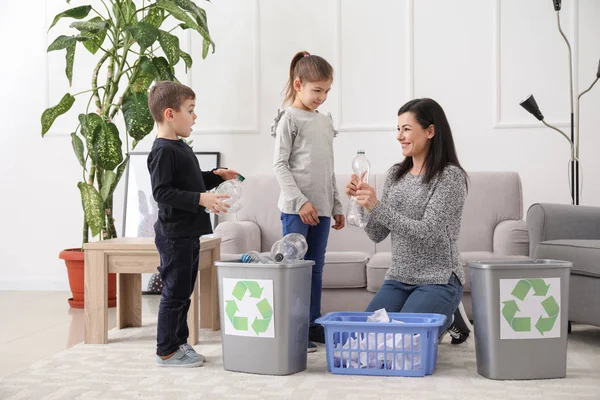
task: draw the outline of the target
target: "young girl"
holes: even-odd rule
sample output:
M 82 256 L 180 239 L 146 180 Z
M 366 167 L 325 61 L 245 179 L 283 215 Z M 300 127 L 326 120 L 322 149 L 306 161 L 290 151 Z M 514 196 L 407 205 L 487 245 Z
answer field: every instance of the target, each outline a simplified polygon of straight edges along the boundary
M 308 249 L 305 259 L 314 261 L 311 285 L 309 334 L 308 351 L 313 353 L 317 349 L 313 341 L 324 343 L 323 327 L 314 322 L 320 315 L 323 268 L 332 215 L 335 222 L 332 227 L 337 230 L 342 229 L 345 224 L 345 220 L 337 189 L 334 171 L 333 138 L 337 133 L 334 129 L 331 116 L 325 116 L 317 111 L 318 107 L 326 101 L 333 79 L 333 69 L 329 63 L 321 57 L 303 51 L 296 54 L 291 61 L 289 77 L 284 105 L 292 104 L 278 112 L 271 130 L 276 140 L 274 154 L 274 172 L 281 189 L 278 206 L 281 211 L 283 234 L 296 233 L 302 234 L 307 239 Z

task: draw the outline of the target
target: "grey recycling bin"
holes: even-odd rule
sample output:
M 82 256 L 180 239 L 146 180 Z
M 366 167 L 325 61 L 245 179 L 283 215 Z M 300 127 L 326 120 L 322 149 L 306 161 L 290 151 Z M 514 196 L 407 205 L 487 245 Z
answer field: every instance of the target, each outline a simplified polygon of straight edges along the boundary
M 305 370 L 307 366 L 307 353 L 310 293 L 313 261 L 297 260 L 277 264 L 245 263 L 238 261 L 215 261 L 218 278 L 223 360 L 224 370 L 259 374 L 278 375 L 288 375 Z
M 511 260 L 468 263 L 473 309 L 477 366 L 478 374 L 491 379 L 505 380 L 561 378 L 566 377 L 567 337 L 569 289 L 571 262 L 552 260 Z

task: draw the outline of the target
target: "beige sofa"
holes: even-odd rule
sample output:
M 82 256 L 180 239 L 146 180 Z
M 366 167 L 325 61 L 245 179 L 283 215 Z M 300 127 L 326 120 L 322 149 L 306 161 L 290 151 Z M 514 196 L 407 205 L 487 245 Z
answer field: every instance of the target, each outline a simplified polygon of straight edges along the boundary
M 470 172 L 469 189 L 463 214 L 460 242 L 461 255 L 464 263 L 480 260 L 503 259 L 527 259 L 529 252 L 528 228 L 522 218 L 522 195 L 520 178 L 516 172 Z M 348 226 L 340 231 L 331 230 L 326 256 L 323 280 L 322 312 L 341 311 L 363 311 L 382 283 L 391 258 L 389 237 L 379 244 L 373 243 L 361 229 Z M 274 242 L 282 237 L 280 213 L 277 207 L 279 188 L 274 176 L 248 176 L 243 185 L 242 208 L 235 216 L 227 216 L 232 220 L 219 223 L 214 234 L 222 238 L 221 259 L 233 259 L 250 250 L 268 252 Z M 337 175 L 338 188 L 345 211 L 348 201 L 343 190 L 350 175 Z M 371 177 L 371 184 L 375 187 L 380 199 L 386 174 L 378 174 Z M 470 285 L 467 280 L 463 300 L 467 314 L 471 315 Z

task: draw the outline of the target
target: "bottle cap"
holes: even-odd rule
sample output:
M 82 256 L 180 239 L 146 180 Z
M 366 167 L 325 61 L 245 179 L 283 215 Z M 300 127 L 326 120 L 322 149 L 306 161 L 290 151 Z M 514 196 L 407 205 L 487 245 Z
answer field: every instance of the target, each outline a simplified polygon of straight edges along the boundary
M 359 149 L 357 152 L 357 154 L 365 154 L 365 151 L 363 149 Z
M 239 181 L 243 182 L 245 179 L 246 178 L 242 175 L 238 173 L 237 178 Z
M 283 261 L 284 257 L 285 256 L 281 253 L 276 253 L 274 257 L 274 261 L 279 262 Z

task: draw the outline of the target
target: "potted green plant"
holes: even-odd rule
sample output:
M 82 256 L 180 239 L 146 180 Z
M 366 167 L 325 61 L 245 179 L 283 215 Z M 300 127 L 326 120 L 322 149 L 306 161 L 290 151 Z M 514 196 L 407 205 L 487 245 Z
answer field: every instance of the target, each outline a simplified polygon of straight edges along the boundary
M 74 153 L 82 170 L 82 180 L 77 183 L 83 207 L 82 244 L 88 242 L 91 236 L 103 240 L 117 237 L 113 215 L 113 194 L 127 165 L 129 151 L 153 130 L 154 122 L 148 107 L 148 91 L 153 81 L 176 80 L 174 66 L 183 61 L 187 70 L 192 66 L 192 57 L 180 49 L 179 39 L 172 31 L 191 29 L 203 37 L 202 57 L 206 58 L 210 48 L 214 54 L 215 46 L 209 33 L 206 12 L 190 0 L 168 0 L 144 1 L 138 6 L 131 0 L 101 0 L 103 7 L 98 9 L 88 5 L 76 6 L 56 15 L 49 29 L 63 19 L 76 19 L 69 26 L 74 29 L 73 36 L 60 35 L 48 47 L 47 52 L 65 50 L 66 56 L 65 74 L 71 85 L 75 55 L 82 48 L 97 56 L 97 62 L 90 74 L 90 89 L 76 94 L 66 93 L 56 105 L 45 110 L 41 116 L 42 138 L 46 135 L 57 117 L 69 111 L 76 103 L 81 110 L 74 131 L 71 135 Z M 68 300 L 72 307 L 83 307 L 83 247 L 63 250 L 59 257 L 66 261 L 73 298 Z M 116 301 L 116 279 L 113 273 L 109 278 L 109 305 L 114 306 Z M 121 133 L 114 121 L 118 116 L 124 119 L 125 131 Z M 76 102 L 83 95 L 84 101 Z

